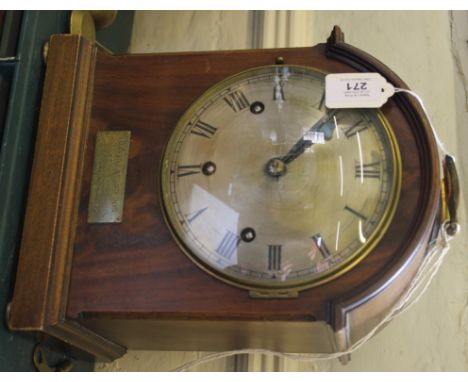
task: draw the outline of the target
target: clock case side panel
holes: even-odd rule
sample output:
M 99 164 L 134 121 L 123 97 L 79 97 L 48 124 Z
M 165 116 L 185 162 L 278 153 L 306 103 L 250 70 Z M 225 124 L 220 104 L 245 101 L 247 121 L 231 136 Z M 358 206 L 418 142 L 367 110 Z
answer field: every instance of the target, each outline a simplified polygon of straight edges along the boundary
M 411 239 L 401 249 L 405 256 L 396 256 L 394 261 L 388 269 L 375 275 L 374 282 L 370 283 L 371 287 L 365 287 L 349 296 L 333 301 L 330 305 L 331 322 L 338 334 L 337 338 L 340 349 L 344 350 L 364 336 L 388 313 L 409 286 L 422 261 L 438 231 L 440 223 L 440 198 L 441 194 L 440 185 L 440 168 L 437 145 L 427 116 L 415 99 L 406 94 L 396 93 L 389 102 L 393 102 L 405 117 L 418 145 L 419 161 L 421 165 L 421 178 L 419 202 L 418 206 L 407 206 L 419 212 L 414 218 L 412 232 L 407 236 Z M 345 43 L 344 34 L 339 27 L 335 26 L 327 42 L 325 51 L 327 56 L 346 64 L 361 72 L 376 72 L 381 74 L 396 88 L 409 89 L 405 82 L 384 64 L 368 54 L 353 46 Z M 394 277 L 397 273 L 399 278 L 398 282 L 394 282 Z
M 122 355 L 126 350 L 65 317 L 71 268 L 71 261 L 81 183 L 84 152 L 88 130 L 96 48 L 77 36 L 56 35 L 51 37 L 38 128 L 32 172 L 29 189 L 23 233 L 13 298 L 8 310 L 8 325 L 11 330 L 43 332 L 108 361 Z

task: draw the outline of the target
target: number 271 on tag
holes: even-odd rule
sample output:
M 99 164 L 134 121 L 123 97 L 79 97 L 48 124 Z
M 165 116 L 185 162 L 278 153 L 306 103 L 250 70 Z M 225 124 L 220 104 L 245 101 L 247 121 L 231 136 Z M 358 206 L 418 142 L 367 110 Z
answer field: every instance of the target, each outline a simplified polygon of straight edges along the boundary
M 368 90 L 367 86 L 367 82 L 359 82 L 351 83 L 347 82 L 346 84 L 346 88 L 348 91 L 353 90 L 357 91 L 360 90 Z

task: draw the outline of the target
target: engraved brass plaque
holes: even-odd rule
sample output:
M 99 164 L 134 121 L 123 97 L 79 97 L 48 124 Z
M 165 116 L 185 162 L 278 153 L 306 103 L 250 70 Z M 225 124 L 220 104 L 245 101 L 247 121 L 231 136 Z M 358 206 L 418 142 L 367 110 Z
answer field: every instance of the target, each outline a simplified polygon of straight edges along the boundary
M 90 197 L 88 208 L 88 223 L 120 223 L 122 219 L 124 201 L 128 158 L 131 131 L 100 131 L 97 135 L 91 184 Z

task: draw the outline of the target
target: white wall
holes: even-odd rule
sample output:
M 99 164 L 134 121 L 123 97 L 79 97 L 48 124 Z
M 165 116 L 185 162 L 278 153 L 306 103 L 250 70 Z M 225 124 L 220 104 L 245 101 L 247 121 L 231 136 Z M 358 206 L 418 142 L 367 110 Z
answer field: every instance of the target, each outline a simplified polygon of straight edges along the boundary
M 464 183 L 468 161 L 465 145 L 468 140 L 468 103 L 466 78 L 468 59 L 466 41 L 468 37 L 468 12 L 405 12 L 295 11 L 269 11 L 264 14 L 244 11 L 160 12 L 137 12 L 131 49 L 133 53 L 191 50 L 236 49 L 258 46 L 266 47 L 306 46 L 325 41 L 334 25 L 340 25 L 345 34 L 346 41 L 366 51 L 385 63 L 403 78 L 408 85 L 422 97 L 440 137 L 449 151 L 456 155 L 460 174 Z M 468 260 L 466 231 L 452 241 L 452 249 L 428 291 L 416 306 L 395 320 L 380 333 L 352 355 L 352 361 L 345 367 L 335 360 L 309 363 L 257 356 L 249 358 L 248 370 L 266 370 L 305 371 L 468 371 Z M 170 370 L 201 355 L 201 353 L 155 352 L 130 351 L 125 357 L 110 364 L 98 364 L 95 370 Z M 233 370 L 235 362 L 246 361 L 240 357 L 203 365 L 195 370 Z M 459 214 L 464 230 L 466 226 L 465 202 Z

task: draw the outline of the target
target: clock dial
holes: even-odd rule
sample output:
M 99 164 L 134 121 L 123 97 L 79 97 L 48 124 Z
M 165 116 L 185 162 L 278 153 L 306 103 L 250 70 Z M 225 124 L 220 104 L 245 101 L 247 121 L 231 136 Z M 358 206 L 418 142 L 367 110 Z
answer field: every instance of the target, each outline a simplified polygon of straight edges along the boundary
M 200 266 L 226 281 L 245 288 L 307 288 L 337 276 L 358 262 L 374 247 L 385 231 L 392 217 L 398 197 L 401 176 L 399 154 L 392 132 L 382 115 L 376 110 L 329 110 L 324 107 L 324 74 L 308 67 L 290 66 L 267 66 L 246 71 L 219 83 L 202 95 L 183 116 L 174 130 L 164 154 L 162 172 L 162 199 L 167 222 L 181 247 Z

